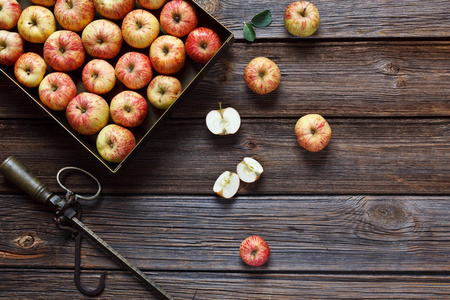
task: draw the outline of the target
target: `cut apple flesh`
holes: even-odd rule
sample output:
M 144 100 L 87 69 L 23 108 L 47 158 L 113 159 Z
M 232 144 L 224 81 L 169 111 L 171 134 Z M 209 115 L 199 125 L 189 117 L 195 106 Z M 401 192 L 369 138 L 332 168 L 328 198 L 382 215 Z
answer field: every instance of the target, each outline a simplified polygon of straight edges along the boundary
M 245 182 L 250 183 L 256 181 L 260 176 L 263 171 L 263 169 L 260 163 L 254 159 L 249 157 L 245 157 L 237 166 L 237 173 L 241 180 Z
M 239 113 L 233 108 L 229 107 L 222 110 L 214 110 L 209 112 L 206 118 L 206 124 L 209 130 L 214 134 L 218 135 L 222 135 L 233 134 L 237 132 L 240 126 L 241 121 Z
M 236 173 L 228 171 L 226 171 L 220 175 L 217 179 L 214 185 L 213 190 L 214 192 L 222 197 L 226 198 L 230 198 L 234 196 L 237 192 L 239 187 L 240 182 L 239 177 Z

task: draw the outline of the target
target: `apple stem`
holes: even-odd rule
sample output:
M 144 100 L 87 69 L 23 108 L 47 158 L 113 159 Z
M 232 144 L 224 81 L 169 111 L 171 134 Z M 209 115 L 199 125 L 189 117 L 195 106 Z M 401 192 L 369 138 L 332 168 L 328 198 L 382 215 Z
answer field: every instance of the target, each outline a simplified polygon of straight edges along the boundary
M 223 118 L 223 111 L 221 102 L 219 102 L 219 109 L 221 117 Z

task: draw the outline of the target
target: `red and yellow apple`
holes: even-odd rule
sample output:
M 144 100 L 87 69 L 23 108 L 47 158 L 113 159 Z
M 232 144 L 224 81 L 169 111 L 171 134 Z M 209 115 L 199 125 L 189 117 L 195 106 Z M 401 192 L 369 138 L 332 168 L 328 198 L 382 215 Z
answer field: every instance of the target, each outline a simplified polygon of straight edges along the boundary
M 122 35 L 124 40 L 132 47 L 141 49 L 150 46 L 153 41 L 158 37 L 160 31 L 160 27 L 158 19 L 151 13 L 145 10 L 141 9 L 137 9 L 132 11 L 126 15 L 122 22 Z
M 240 255 L 243 261 L 247 264 L 251 266 L 260 266 L 266 263 L 270 256 L 270 249 L 266 242 L 259 236 L 250 236 L 243 241 L 240 246 Z
M 181 70 L 185 63 L 186 57 L 185 49 L 184 44 L 182 40 L 176 37 L 169 35 L 162 35 L 155 40 L 150 47 L 150 54 L 149 54 L 152 66 L 153 66 L 154 70 L 161 74 L 165 75 L 169 75 L 174 74 Z
M 15 0 L 0 0 L 0 30 L 9 30 L 13 28 L 17 25 L 19 19 L 22 12 L 22 10 L 20 4 Z
M 46 61 L 54 70 L 66 72 L 73 71 L 81 67 L 85 60 L 86 54 L 80 36 L 75 32 L 68 30 L 59 30 L 50 35 L 44 43 L 43 52 L 44 58 Z
M 85 87 L 89 92 L 97 94 L 103 94 L 107 93 L 113 89 L 115 85 L 116 81 L 115 70 L 111 64 L 105 60 L 99 59 L 91 59 L 84 67 L 82 73 L 82 81 Z
M 198 27 L 191 31 L 188 36 L 185 43 L 185 49 L 186 53 L 190 58 L 196 62 L 201 64 L 205 64 L 214 56 L 221 46 L 221 42 L 220 38 L 216 32 L 211 29 L 204 27 Z
M 0 30 L 0 65 L 7 66 L 13 66 L 19 57 L 24 53 L 23 44 L 23 40 L 19 34 L 17 33 L 4 30 Z
M 55 72 L 49 74 L 44 77 L 40 84 L 38 89 L 39 97 L 43 104 L 49 108 L 56 111 L 61 111 L 65 110 L 69 102 L 75 97 L 77 93 L 77 89 L 75 83 L 68 74 L 61 72 Z
M 33 88 L 38 86 L 42 80 L 47 70 L 47 65 L 44 59 L 39 55 L 32 52 L 28 52 L 23 54 L 19 57 L 15 63 L 14 68 L 14 73 L 16 78 L 18 82 L 29 88 Z
M 116 124 L 111 124 L 104 127 L 99 133 L 96 140 L 96 146 L 99 153 L 102 158 L 109 162 L 115 163 L 119 163 L 125 159 L 128 154 L 132 151 L 136 144 L 136 140 L 132 132 L 126 128 Z
M 244 79 L 248 87 L 254 92 L 258 94 L 265 94 L 271 92 L 277 88 L 281 80 L 281 74 L 279 69 L 277 65 L 271 60 L 265 57 L 256 57 L 250 61 L 245 69 L 244 74 Z
M 166 3 L 163 8 L 160 15 L 160 20 L 161 26 L 166 33 L 173 36 L 178 37 L 183 37 L 189 34 L 193 29 L 197 27 L 198 22 L 198 18 L 196 10 L 194 6 L 190 3 L 186 1 L 182 0 L 173 0 Z
M 175 102 L 181 93 L 182 89 L 180 81 L 176 78 L 172 76 L 163 75 L 159 75 L 152 79 L 152 80 L 148 86 L 147 91 L 147 96 L 150 103 L 155 107 L 159 109 L 166 109 Z
M 284 17 L 284 23 L 286 28 L 288 32 L 296 36 L 305 37 L 312 35 L 318 28 L 320 24 L 320 18 L 318 9 L 315 5 L 307 1 L 297 1 L 288 5 L 285 10 Z
M 134 9 L 136 0 L 93 0 L 95 8 L 98 13 L 104 17 L 108 19 L 117 20 L 123 19 L 125 15 Z
M 119 58 L 116 64 L 115 68 L 115 72 L 116 76 L 127 88 L 132 89 L 139 89 L 145 87 L 151 80 L 153 75 L 152 66 L 149 57 L 141 53 L 137 52 L 127 52 Z
M 312 152 L 316 152 L 320 151 L 326 147 L 331 139 L 332 133 L 331 129 L 328 123 L 321 115 L 317 114 L 307 114 L 300 118 L 295 125 L 295 132 L 299 145 L 307 150 Z
M 33 5 L 24 9 L 21 14 L 17 24 L 18 31 L 22 38 L 29 42 L 36 43 L 44 43 L 49 36 L 56 31 L 56 21 L 52 11 L 45 7 L 37 5 Z
M 85 27 L 82 33 L 82 42 L 85 49 L 88 54 L 96 58 L 106 59 L 110 59 L 118 55 L 121 49 L 123 41 L 121 30 L 119 26 L 113 22 L 109 20 L 104 19 L 100 19 L 92 22 Z
M 75 31 L 81 31 L 91 22 L 92 22 L 95 16 L 95 9 L 92 0 L 57 0 L 54 9 L 54 14 L 56 19 L 61 26 L 65 29 Z
M 110 116 L 108 103 L 100 96 L 89 92 L 84 92 L 79 94 L 68 103 L 66 110 L 66 117 L 71 127 L 77 132 L 83 135 L 92 135 L 98 133 L 101 129 L 107 125 Z
M 110 111 L 111 117 L 116 124 L 126 127 L 136 127 L 140 125 L 144 120 L 147 115 L 148 111 L 148 107 L 147 102 L 143 96 L 136 92 L 132 91 L 123 91 L 118 94 L 111 100 L 110 107 Z

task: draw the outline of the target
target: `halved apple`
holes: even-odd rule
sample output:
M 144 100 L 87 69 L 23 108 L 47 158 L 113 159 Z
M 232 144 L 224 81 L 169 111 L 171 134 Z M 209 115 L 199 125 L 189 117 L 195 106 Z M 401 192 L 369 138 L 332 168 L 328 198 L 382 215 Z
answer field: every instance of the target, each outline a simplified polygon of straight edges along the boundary
M 254 159 L 249 157 L 245 157 L 237 166 L 237 173 L 240 179 L 246 183 L 250 183 L 254 182 L 259 178 L 263 171 L 263 168 L 259 162 Z
M 220 135 L 224 135 L 233 134 L 237 132 L 239 128 L 241 123 L 241 119 L 239 113 L 233 108 L 229 107 L 223 110 L 220 103 L 220 110 L 214 110 L 210 111 L 206 117 L 206 124 L 208 128 L 213 134 Z
M 235 173 L 230 171 L 225 171 L 218 177 L 214 185 L 213 190 L 215 193 L 224 198 L 230 198 L 234 196 L 237 192 L 239 188 L 240 182 L 239 176 Z

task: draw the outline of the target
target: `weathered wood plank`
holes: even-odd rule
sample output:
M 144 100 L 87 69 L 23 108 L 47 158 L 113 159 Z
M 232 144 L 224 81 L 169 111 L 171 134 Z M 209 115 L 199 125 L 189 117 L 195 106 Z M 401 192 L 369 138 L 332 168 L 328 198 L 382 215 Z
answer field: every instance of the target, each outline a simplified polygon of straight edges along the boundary
M 390 298 L 403 299 L 442 299 L 447 297 L 450 292 L 450 279 L 445 276 L 435 276 L 431 275 L 421 276 L 363 275 L 359 276 L 351 275 L 291 274 L 265 274 L 189 272 L 153 273 L 146 272 L 177 299 L 244 299 L 312 299 L 374 299 L 386 299 Z M 54 270 L 5 269 L 0 271 L 2 296 L 9 299 L 59 299 L 63 298 L 80 299 L 89 299 L 77 291 L 72 279 L 73 275 L 70 271 L 62 270 Z M 106 287 L 99 299 L 135 298 L 156 299 L 150 292 L 146 290 L 127 273 L 116 271 L 109 271 L 106 282 Z M 83 281 L 87 287 L 94 287 L 97 283 L 97 273 L 88 271 L 82 275 Z
M 317 0 L 312 1 L 318 8 L 322 22 L 318 30 L 312 38 L 349 38 L 424 37 L 448 37 L 450 30 L 450 18 L 447 13 L 450 9 L 450 3 L 436 0 L 427 1 L 426 7 L 419 0 L 399 1 L 367 1 L 335 0 L 331 1 Z M 243 2 L 238 0 L 195 0 L 232 31 L 238 39 L 242 38 L 243 22 L 249 22 L 255 14 L 269 8 L 273 17 L 273 22 L 268 28 L 256 29 L 257 39 L 289 38 L 301 41 L 306 40 L 290 35 L 285 28 L 283 17 L 285 9 L 291 1 L 260 1 L 252 0 Z
M 156 271 L 203 271 L 252 272 L 257 270 L 242 263 L 239 253 L 239 245 L 249 235 L 259 235 L 265 239 L 271 249 L 271 256 L 267 264 L 257 269 L 274 277 L 275 272 L 355 272 L 450 271 L 448 260 L 450 253 L 450 220 L 448 216 L 449 196 L 430 196 L 424 197 L 402 196 L 283 196 L 248 197 L 240 196 L 228 201 L 209 196 L 117 196 L 105 195 L 96 207 L 84 207 L 83 222 L 124 256 L 141 268 Z M 2 231 L 0 238 L 0 267 L 73 268 L 74 246 L 69 233 L 58 229 L 52 223 L 53 214 L 22 196 L 3 195 L 0 204 L 0 224 Z M 83 240 L 82 263 L 85 268 L 119 268 L 106 255 L 88 240 Z
M 310 153 L 299 146 L 294 133 L 295 119 L 243 119 L 240 130 L 233 136 L 215 136 L 208 131 L 203 119 L 171 119 L 133 159 L 121 172 L 120 176 L 111 173 L 69 135 L 57 126 L 53 120 L 12 120 L 2 121 L 0 129 L 2 140 L 0 155 L 2 160 L 13 154 L 19 157 L 52 188 L 57 188 L 55 177 L 60 168 L 70 165 L 78 166 L 92 172 L 101 179 L 105 193 L 121 193 L 200 194 L 211 195 L 214 182 L 223 171 L 234 170 L 243 157 L 250 156 L 259 160 L 265 170 L 259 181 L 254 184 L 242 184 L 239 194 L 275 195 L 280 194 L 439 194 L 449 195 L 450 191 L 450 143 L 449 119 L 342 119 L 332 118 L 328 120 L 333 131 L 333 137 L 328 147 L 318 153 Z M 18 191 L 0 177 L 0 191 L 8 193 Z M 74 181 L 74 185 L 84 191 L 89 188 Z
M 339 42 L 335 43 L 319 42 L 317 43 L 269 43 L 249 45 L 236 43 L 226 54 L 192 92 L 173 116 L 185 118 L 204 118 L 211 109 L 218 109 L 219 100 L 225 106 L 235 107 L 243 117 L 296 117 L 304 113 L 315 112 L 323 115 L 344 117 L 383 116 L 391 117 L 400 116 L 450 116 L 450 91 L 448 67 L 450 63 L 450 42 Z M 267 56 L 277 63 L 282 73 L 282 81 L 277 90 L 266 95 L 258 95 L 250 91 L 243 80 L 244 69 L 250 60 L 258 56 Z M 2 93 L 0 104 L 0 118 L 17 118 L 42 116 L 35 103 L 9 82 L 6 77 L 0 75 L 0 89 Z

